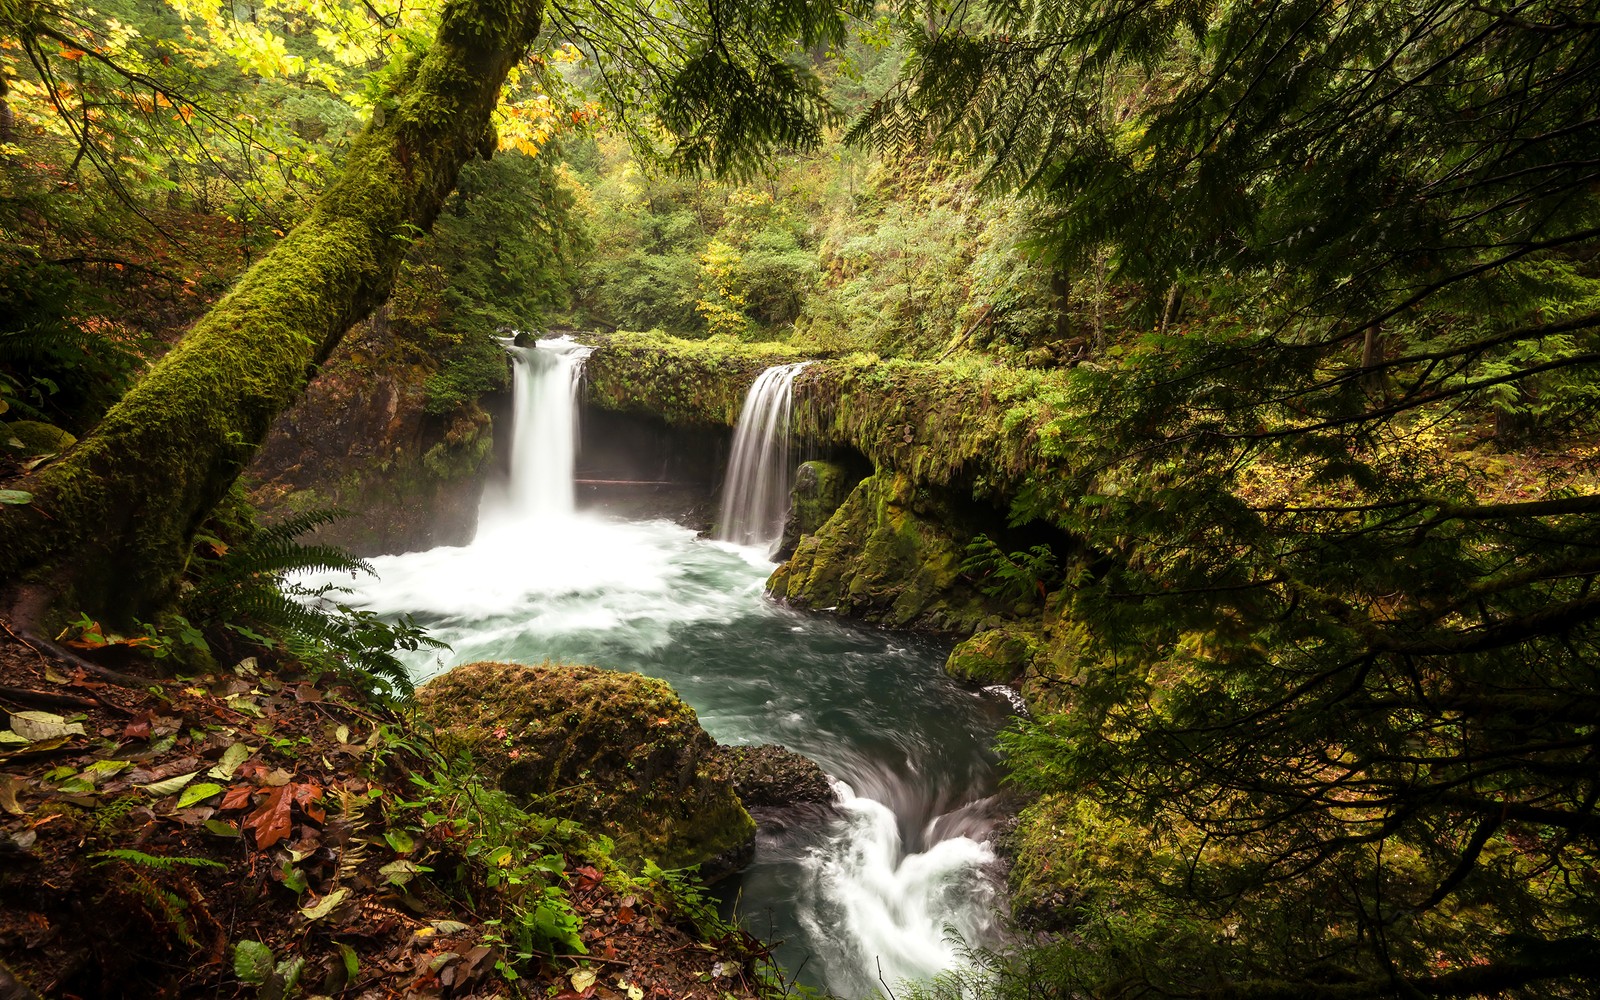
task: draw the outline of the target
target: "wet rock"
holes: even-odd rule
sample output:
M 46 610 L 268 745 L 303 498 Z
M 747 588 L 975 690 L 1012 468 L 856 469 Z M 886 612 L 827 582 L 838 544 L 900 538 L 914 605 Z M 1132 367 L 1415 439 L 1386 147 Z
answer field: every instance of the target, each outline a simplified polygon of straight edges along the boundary
M 827 776 L 820 766 L 808 758 L 778 745 L 763 744 L 748 746 L 718 746 L 715 752 L 729 770 L 736 793 L 747 809 L 794 806 L 804 804 L 831 804 L 836 796 Z
M 1020 678 L 1031 664 L 1041 648 L 1041 637 L 1034 630 L 1017 627 L 982 630 L 957 645 L 947 658 L 944 669 L 950 676 L 980 684 L 1004 684 Z
M 860 482 L 824 526 L 814 534 L 802 537 L 793 556 L 770 576 L 767 587 L 776 596 L 798 606 L 825 609 L 895 627 L 921 628 L 967 634 L 991 613 L 985 599 L 964 580 L 961 571 L 966 547 L 973 533 L 962 514 L 930 488 L 919 488 L 904 474 L 881 472 Z
M 546 663 L 538 666 L 484 662 L 463 665 L 421 687 L 417 697 L 422 717 L 471 750 L 492 770 L 501 788 L 539 813 L 574 820 L 613 839 L 618 857 L 635 862 L 652 859 L 665 869 L 701 864 L 708 879 L 730 871 L 749 857 L 756 824 L 735 794 L 731 771 L 693 712 L 666 682 L 636 674 Z
M 799 465 L 791 492 L 791 504 L 785 520 L 778 558 L 787 559 L 795 552 L 801 537 L 815 533 L 828 521 L 844 502 L 859 478 L 851 476 L 847 469 L 837 463 L 815 460 Z
M 429 412 L 427 383 L 432 369 L 409 358 L 407 342 L 381 315 L 353 329 L 295 406 L 280 415 L 245 475 L 251 501 L 270 521 L 309 510 L 344 509 L 354 515 L 318 529 L 314 539 L 365 557 L 467 543 L 476 534 L 478 506 L 493 450 L 492 419 L 479 403 L 466 403 L 450 413 Z

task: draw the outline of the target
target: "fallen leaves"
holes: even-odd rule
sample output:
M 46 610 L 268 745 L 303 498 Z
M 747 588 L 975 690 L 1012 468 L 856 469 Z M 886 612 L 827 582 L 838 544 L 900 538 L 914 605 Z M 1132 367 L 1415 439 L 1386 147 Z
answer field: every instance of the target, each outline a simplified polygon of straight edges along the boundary
M 69 721 L 61 716 L 41 711 L 20 711 L 12 713 L 10 731 L 26 741 L 34 742 L 72 735 L 84 735 L 85 731 L 81 723 Z
M 265 787 L 259 807 L 244 820 L 244 827 L 254 832 L 257 850 L 263 850 L 280 841 L 288 838 L 291 831 L 291 810 L 293 799 L 289 785 Z

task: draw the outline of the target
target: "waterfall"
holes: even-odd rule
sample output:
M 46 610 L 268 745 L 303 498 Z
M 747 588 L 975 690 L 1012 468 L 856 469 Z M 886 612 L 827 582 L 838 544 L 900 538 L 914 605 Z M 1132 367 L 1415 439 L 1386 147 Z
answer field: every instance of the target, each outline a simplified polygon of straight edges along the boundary
M 991 744 L 1008 711 L 995 695 L 971 691 L 942 672 L 946 646 L 798 614 L 761 597 L 770 567 L 743 548 L 703 543 L 692 530 L 663 519 L 637 520 L 574 513 L 576 393 L 589 349 L 564 338 L 508 350 L 514 359 L 515 401 L 509 488 L 486 500 L 478 537 L 470 544 L 372 559 L 378 577 L 357 582 L 352 602 L 385 615 L 415 614 L 453 647 L 448 661 L 591 662 L 671 681 L 713 737 L 728 744 L 776 742 L 811 757 L 836 778 L 837 810 L 808 822 L 763 823 L 752 865 L 737 877 L 726 904 L 772 940 L 789 973 L 842 997 L 875 998 L 881 985 L 936 975 L 966 962 L 960 943 L 983 947 L 999 942 L 989 840 L 998 812 Z M 790 389 L 801 364 L 768 369 L 747 395 L 725 490 L 721 537 L 746 546 L 778 538 L 788 495 Z M 419 681 L 448 666 L 434 651 L 418 651 L 406 658 Z M 302 580 L 309 586 L 346 581 L 329 576 Z
M 504 513 L 515 519 L 571 515 L 575 508 L 574 471 L 577 447 L 576 401 L 584 360 L 593 350 L 566 337 L 540 340 L 534 348 L 507 346 L 514 363 L 514 415 L 508 495 Z
M 718 540 L 764 548 L 769 555 L 777 550 L 787 510 L 793 470 L 790 463 L 790 420 L 793 380 L 808 361 L 767 368 L 748 391 L 735 429 L 732 455 L 724 484 L 723 495 L 716 535 Z

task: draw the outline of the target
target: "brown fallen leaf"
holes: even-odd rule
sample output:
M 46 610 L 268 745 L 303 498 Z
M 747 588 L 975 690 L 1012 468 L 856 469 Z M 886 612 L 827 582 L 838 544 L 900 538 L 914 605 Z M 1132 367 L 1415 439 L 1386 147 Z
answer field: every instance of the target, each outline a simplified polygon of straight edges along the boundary
M 244 822 L 244 826 L 256 832 L 256 848 L 262 850 L 289 837 L 291 830 L 290 814 L 292 803 L 292 795 L 288 786 L 277 786 L 264 789 L 264 796 L 258 808 Z
M 238 784 L 230 788 L 224 797 L 220 807 L 223 811 L 243 809 L 249 806 L 254 787 L 247 784 Z
M 309 782 L 296 782 L 291 785 L 293 799 L 307 817 L 320 824 L 325 821 L 325 810 L 317 804 L 323 797 L 324 791 L 320 785 Z

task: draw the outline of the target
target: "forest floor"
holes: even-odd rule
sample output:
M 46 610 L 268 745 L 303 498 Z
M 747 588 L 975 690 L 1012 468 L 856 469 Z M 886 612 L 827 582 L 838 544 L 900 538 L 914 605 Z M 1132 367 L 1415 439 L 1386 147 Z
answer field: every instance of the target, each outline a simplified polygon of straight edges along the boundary
M 696 897 L 627 875 L 574 838 L 546 837 L 545 886 L 491 876 L 511 859 L 480 852 L 472 783 L 450 785 L 403 714 L 359 697 L 332 677 L 281 677 L 240 668 L 178 679 L 126 648 L 114 669 L 87 670 L 40 651 L 0 624 L 0 934 L 0 998 L 128 996 L 446 998 L 534 995 L 569 1000 L 680 1000 L 755 996 L 765 948 L 745 932 L 696 918 Z M 576 914 L 586 955 L 532 957 L 516 963 L 505 916 L 508 891 L 564 896 L 561 912 Z

